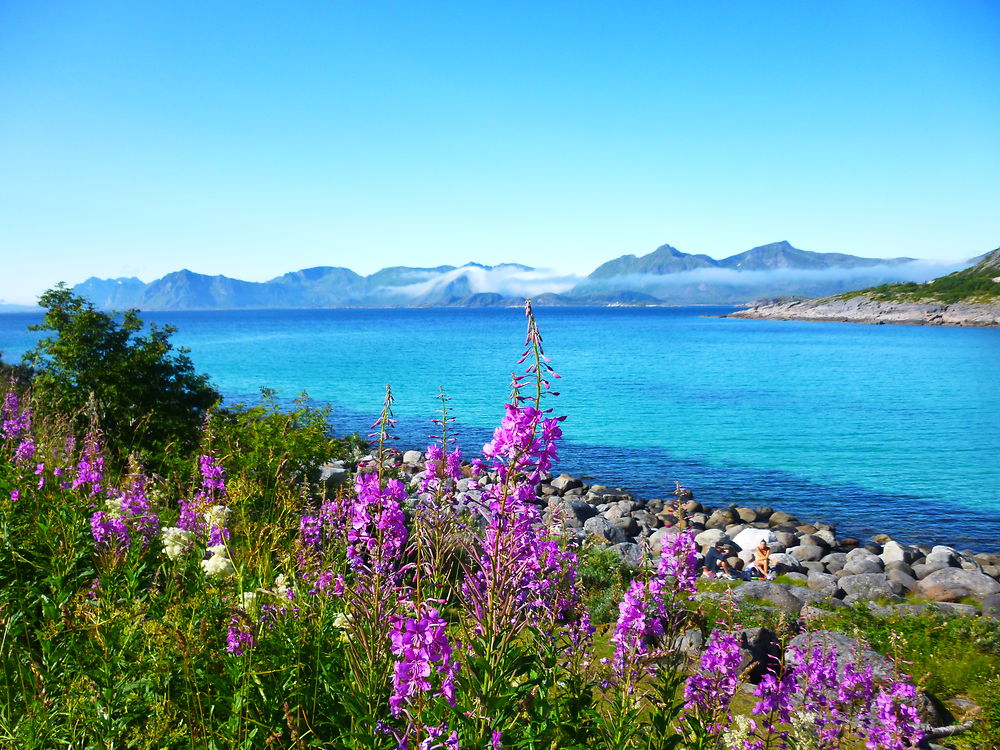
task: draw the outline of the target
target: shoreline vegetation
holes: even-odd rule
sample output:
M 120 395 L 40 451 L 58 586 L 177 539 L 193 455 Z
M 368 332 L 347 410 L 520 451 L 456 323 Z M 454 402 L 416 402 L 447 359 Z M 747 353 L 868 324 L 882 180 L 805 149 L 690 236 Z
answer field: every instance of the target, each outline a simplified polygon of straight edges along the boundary
M 501 422 L 478 457 L 464 457 L 450 433 L 448 399 L 441 393 L 438 434 L 424 451 L 393 451 L 393 398 L 390 388 L 369 439 L 329 435 L 326 411 L 301 402 L 283 411 L 267 393 L 261 406 L 204 407 L 205 385 L 163 330 L 148 337 L 119 324 L 64 288 L 46 295 L 48 336 L 2 389 L 0 488 L 0 746 L 16 747 L 279 748 L 657 750 L 784 746 L 879 750 L 946 747 L 969 750 L 1000 744 L 1000 555 L 904 545 L 880 537 L 867 545 L 769 508 L 705 508 L 682 486 L 666 500 L 643 499 L 553 472 L 562 435 L 553 386 L 557 379 L 528 304 L 526 339 Z M 748 532 L 770 538 L 777 579 L 740 582 L 701 576 L 706 551 Z M 175 382 L 135 376 L 141 365 L 180 376 Z M 102 417 L 131 404 L 131 419 Z M 748 549 L 733 549 L 732 566 L 744 564 Z M 81 396 L 79 382 L 105 387 Z
M 908 283 L 888 284 L 818 299 L 796 299 L 776 298 L 753 303 L 746 309 L 721 316 L 732 318 L 917 325 L 992 327 L 1000 326 L 1000 248 L 988 254 L 972 267 L 933 280 L 924 284 Z

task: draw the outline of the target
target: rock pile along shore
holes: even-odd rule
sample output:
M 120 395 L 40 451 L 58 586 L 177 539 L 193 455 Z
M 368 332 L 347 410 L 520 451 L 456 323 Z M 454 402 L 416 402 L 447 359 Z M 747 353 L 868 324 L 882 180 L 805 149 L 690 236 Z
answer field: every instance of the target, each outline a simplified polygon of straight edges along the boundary
M 567 474 L 545 476 L 538 489 L 538 503 L 549 526 L 575 543 L 599 543 L 613 548 L 627 566 L 639 567 L 660 553 L 666 539 L 682 531 L 681 520 L 692 531 L 702 554 L 721 541 L 731 548 L 730 564 L 739 570 L 753 561 L 753 548 L 742 549 L 732 541 L 746 528 L 769 531 L 772 569 L 792 584 L 753 579 L 735 586 L 733 599 L 756 599 L 782 610 L 797 613 L 820 602 L 833 607 L 867 601 L 872 608 L 912 615 L 931 607 L 971 616 L 982 614 L 1000 618 L 1000 554 L 964 552 L 944 545 L 904 545 L 883 534 L 866 543 L 856 538 L 838 536 L 834 525 L 818 521 L 807 523 L 786 512 L 766 507 L 707 507 L 695 500 L 690 490 L 680 490 L 677 498 L 643 500 L 620 488 L 591 484 Z M 415 500 L 426 456 L 411 449 L 389 460 L 406 481 Z M 460 500 L 475 502 L 482 493 L 475 487 L 489 481 L 488 476 L 477 479 L 462 478 L 455 488 Z M 341 484 L 350 476 L 351 468 L 340 462 L 322 467 L 322 478 L 330 486 Z M 928 601 L 920 604 L 906 603 L 906 593 Z
M 779 320 L 791 320 L 888 324 L 962 326 L 1000 326 L 1000 304 L 960 302 L 949 304 L 937 302 L 896 302 L 880 301 L 864 295 L 843 299 L 831 298 L 799 300 L 769 300 L 721 317 Z

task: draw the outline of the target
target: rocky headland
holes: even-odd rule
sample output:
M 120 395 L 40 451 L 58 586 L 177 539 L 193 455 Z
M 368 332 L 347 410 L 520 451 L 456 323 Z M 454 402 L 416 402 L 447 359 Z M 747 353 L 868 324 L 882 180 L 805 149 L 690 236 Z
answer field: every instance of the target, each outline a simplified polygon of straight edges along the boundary
M 756 303 L 749 308 L 731 313 L 722 317 L 759 319 L 843 322 L 875 324 L 934 325 L 951 326 L 1000 326 L 1000 303 L 979 303 L 962 301 L 949 304 L 934 301 L 920 302 L 893 300 L 879 300 L 867 295 L 860 295 L 847 298 L 768 300 Z
M 980 257 L 972 267 L 922 283 L 895 283 L 817 299 L 787 298 L 767 299 L 752 303 L 747 308 L 722 317 L 780 320 L 847 322 L 875 324 L 941 325 L 946 326 L 1000 326 L 1000 248 Z

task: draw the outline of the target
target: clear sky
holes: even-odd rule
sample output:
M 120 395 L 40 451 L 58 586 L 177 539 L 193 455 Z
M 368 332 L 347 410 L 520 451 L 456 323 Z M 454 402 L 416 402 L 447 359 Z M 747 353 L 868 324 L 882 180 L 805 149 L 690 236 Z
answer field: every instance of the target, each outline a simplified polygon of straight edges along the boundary
M 146 282 L 179 268 L 258 281 L 314 265 L 341 265 L 366 274 L 385 266 L 517 262 L 579 274 L 623 253 L 646 253 L 663 243 L 718 258 L 782 238 L 803 249 L 946 260 L 965 259 L 1000 246 L 1000 5 L 993 0 L 786 2 L 583 2 L 458 2 L 358 0 L 354 2 L 0 2 L 0 299 L 27 303 L 58 280 L 139 275 Z

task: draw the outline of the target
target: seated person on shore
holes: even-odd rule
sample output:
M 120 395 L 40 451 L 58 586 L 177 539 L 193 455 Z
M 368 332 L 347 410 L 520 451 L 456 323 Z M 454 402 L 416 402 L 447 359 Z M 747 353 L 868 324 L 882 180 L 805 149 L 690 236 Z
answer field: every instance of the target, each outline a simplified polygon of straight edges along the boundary
M 771 570 L 769 558 L 771 551 L 765 539 L 761 539 L 760 543 L 754 550 L 754 557 L 752 573 L 756 574 L 765 579 L 773 579 L 774 575 Z
M 743 578 L 739 571 L 735 571 L 728 563 L 726 557 L 726 545 L 721 542 L 717 544 L 706 553 L 703 564 L 703 571 L 709 577 L 716 577 Z

